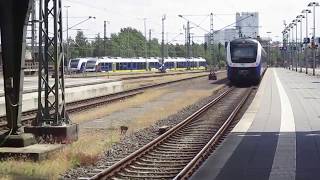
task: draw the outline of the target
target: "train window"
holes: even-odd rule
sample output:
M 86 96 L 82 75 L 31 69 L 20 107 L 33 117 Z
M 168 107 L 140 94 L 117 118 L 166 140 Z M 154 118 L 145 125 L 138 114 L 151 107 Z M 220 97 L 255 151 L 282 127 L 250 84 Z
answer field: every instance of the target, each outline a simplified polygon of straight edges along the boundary
M 232 62 L 237 63 L 252 63 L 256 61 L 257 51 L 257 46 L 255 45 L 249 44 L 251 45 L 245 44 L 235 44 L 231 45 L 231 50 L 230 48 L 231 54 L 231 58 Z
M 88 69 L 91 69 L 95 67 L 96 61 L 88 61 L 86 65 L 87 70 Z
M 78 67 L 79 59 L 72 59 L 74 60 L 70 60 L 70 67 L 73 68 L 77 68 Z

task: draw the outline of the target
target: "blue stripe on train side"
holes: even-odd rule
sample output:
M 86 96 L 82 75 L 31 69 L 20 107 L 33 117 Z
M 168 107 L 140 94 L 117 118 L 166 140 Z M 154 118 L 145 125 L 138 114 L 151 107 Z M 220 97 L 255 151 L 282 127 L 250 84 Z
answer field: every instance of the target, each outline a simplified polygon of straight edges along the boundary
M 231 79 L 232 72 L 231 74 L 232 71 L 232 69 L 228 64 L 227 66 L 227 74 L 228 80 L 232 80 Z
M 256 75 L 259 79 L 261 76 L 261 63 L 259 63 L 259 64 L 256 68 Z

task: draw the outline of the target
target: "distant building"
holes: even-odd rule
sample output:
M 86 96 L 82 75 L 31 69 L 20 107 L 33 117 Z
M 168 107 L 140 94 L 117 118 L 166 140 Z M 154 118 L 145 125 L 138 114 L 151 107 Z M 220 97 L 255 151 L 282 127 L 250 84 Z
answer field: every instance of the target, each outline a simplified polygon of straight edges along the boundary
M 248 37 L 257 38 L 255 37 L 259 36 L 259 13 L 257 12 L 243 12 L 240 14 L 241 13 L 236 13 L 236 29 L 238 30 L 240 38 L 241 37 Z
M 219 31 L 215 33 L 214 36 L 214 42 L 215 44 L 222 43 L 225 41 L 225 35 L 224 31 Z M 205 34 L 205 42 L 208 44 L 210 44 L 210 34 L 208 33 L 209 34 Z
M 235 39 L 238 38 L 238 31 L 235 29 L 225 29 L 224 31 L 225 37 L 224 42 L 228 41 L 227 42 Z
M 219 31 L 214 34 L 214 43 L 216 44 L 220 43 L 223 44 L 232 40 L 236 39 L 240 37 L 248 37 L 257 38 L 258 35 L 259 37 L 259 16 L 258 12 L 252 12 L 254 13 L 247 12 L 243 12 L 241 13 L 236 13 L 236 28 L 232 28 L 226 29 Z M 205 34 L 205 42 L 209 44 L 210 42 L 210 34 Z

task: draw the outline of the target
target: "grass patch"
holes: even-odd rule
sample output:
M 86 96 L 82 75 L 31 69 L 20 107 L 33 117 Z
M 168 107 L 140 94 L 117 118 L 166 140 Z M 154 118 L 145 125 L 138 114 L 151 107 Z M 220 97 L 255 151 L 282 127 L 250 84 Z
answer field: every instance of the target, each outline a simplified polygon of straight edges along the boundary
M 69 117 L 71 118 L 73 122 L 78 123 L 100 118 L 110 115 L 112 113 L 128 108 L 141 105 L 145 103 L 154 99 L 158 98 L 167 92 L 168 90 L 164 89 L 160 89 L 158 90 L 152 91 L 152 93 L 148 93 L 147 91 L 144 93 L 135 96 L 135 97 L 122 100 L 115 102 L 114 101 L 111 105 L 109 104 L 103 105 L 87 111 L 82 112 L 82 113 L 73 114 Z
M 0 176 L 6 179 L 24 179 L 28 178 L 47 179 L 58 179 L 60 174 L 64 173 L 68 169 L 80 166 L 85 166 L 94 164 L 105 150 L 110 148 L 112 145 L 120 140 L 120 133 L 118 128 L 110 129 L 90 129 L 90 131 L 83 131 L 80 135 L 79 140 L 63 149 L 62 151 L 48 159 L 40 162 L 25 161 L 17 160 L 11 160 L 0 162 Z M 151 93 L 145 93 L 132 98 L 106 105 L 77 114 L 72 115 L 71 118 L 77 123 L 103 117 L 116 111 L 121 111 L 122 109 L 140 105 L 146 102 L 159 97 L 168 91 L 166 90 L 158 90 Z
M 186 107 L 192 104 L 193 104 L 202 98 L 206 97 L 212 94 L 212 90 L 187 90 L 184 95 L 184 96 L 178 99 L 176 99 L 165 106 L 161 107 L 157 107 L 153 110 L 151 110 L 138 117 L 134 120 L 130 122 L 129 127 L 130 133 L 139 129 L 142 129 L 148 127 L 158 121 L 176 113 Z
M 169 76 L 156 77 L 152 77 L 148 78 L 140 79 L 127 80 L 123 81 L 123 87 L 126 89 L 130 89 L 140 87 L 143 85 L 148 85 L 152 84 L 161 83 L 172 81 L 180 79 L 188 78 L 202 75 L 203 74 L 207 74 L 206 71 L 205 73 L 187 74 L 181 74 Z
M 93 132 L 90 134 L 82 134 L 78 141 L 66 147 L 62 150 L 51 157 L 50 159 L 39 162 L 26 161 L 16 160 L 11 160 L 0 162 L 0 176 L 4 176 L 8 179 L 24 179 L 28 178 L 33 179 L 33 178 L 42 179 L 58 179 L 60 174 L 64 173 L 67 169 L 72 168 L 79 166 L 85 166 L 94 164 L 98 159 L 100 155 L 105 149 L 110 148 L 113 143 L 118 142 L 120 137 L 118 131 L 114 130 L 109 132 L 97 131 Z

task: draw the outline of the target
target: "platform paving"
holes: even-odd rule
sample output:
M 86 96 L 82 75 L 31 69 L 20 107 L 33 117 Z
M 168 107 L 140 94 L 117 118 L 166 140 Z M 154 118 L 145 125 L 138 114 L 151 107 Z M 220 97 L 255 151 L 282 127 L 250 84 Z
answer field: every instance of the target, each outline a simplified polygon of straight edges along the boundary
M 105 83 L 118 81 L 119 79 L 103 77 L 84 77 L 80 78 L 65 78 L 65 87 L 68 88 L 83 86 L 93 84 Z M 37 76 L 34 76 L 30 77 L 24 77 L 24 85 L 23 89 L 24 93 L 27 93 L 36 92 L 38 87 L 38 78 Z M 3 87 L 4 84 L 3 79 L 4 78 L 0 77 L 0 87 Z M 4 96 L 4 92 L 3 88 L 0 88 L 0 97 Z M 50 82 L 54 82 L 54 79 L 50 78 Z
M 68 88 L 77 87 L 95 84 L 99 84 L 112 82 L 119 81 L 130 78 L 143 76 L 162 75 L 162 74 L 153 71 L 147 72 L 136 72 L 118 73 L 120 72 L 113 73 L 107 74 L 109 73 L 93 73 L 95 72 L 81 74 L 67 75 L 65 77 L 65 87 Z M 38 77 L 36 76 L 25 76 L 24 79 L 24 85 L 23 89 L 24 93 L 27 93 L 36 92 L 38 87 Z M 165 74 L 189 73 L 191 71 L 172 71 Z M 3 87 L 4 84 L 3 79 L 1 72 L 0 73 L 0 87 Z M 0 88 L 0 97 L 4 96 L 4 92 L 3 88 Z M 193 70 L 192 72 L 196 73 L 203 72 L 203 70 Z M 55 80 L 50 77 L 50 82 L 55 82 L 53 81 Z
M 227 180 L 232 179 L 255 180 L 265 180 L 270 179 L 275 180 L 298 179 L 296 180 L 316 179 L 320 179 L 320 78 L 284 69 L 276 68 L 269 68 L 265 75 L 254 100 L 238 124 L 219 147 L 202 165 L 193 175 L 191 179 L 199 179 L 204 180 L 208 179 Z
M 66 103 L 82 100 L 106 95 L 118 92 L 123 91 L 123 86 L 122 81 L 109 81 L 105 83 L 99 83 L 97 84 L 92 80 L 93 81 L 87 80 L 88 81 L 82 80 L 82 83 L 88 83 L 87 85 L 81 84 L 83 85 L 77 84 L 80 86 L 75 86 L 67 88 L 66 87 L 65 95 Z M 38 93 L 36 92 L 33 92 L 29 93 L 23 94 L 22 109 L 22 111 L 27 111 L 35 109 L 38 107 Z M 0 95 L 0 116 L 5 115 L 5 97 Z M 78 83 L 81 82 L 80 80 Z

